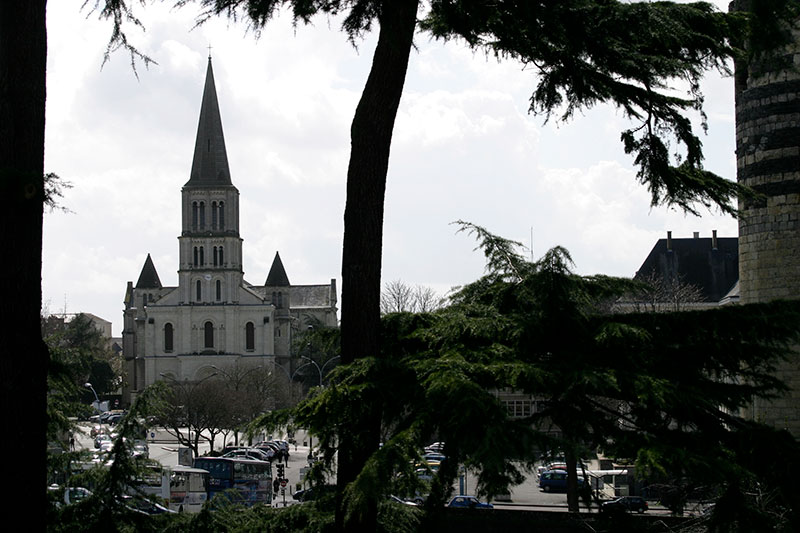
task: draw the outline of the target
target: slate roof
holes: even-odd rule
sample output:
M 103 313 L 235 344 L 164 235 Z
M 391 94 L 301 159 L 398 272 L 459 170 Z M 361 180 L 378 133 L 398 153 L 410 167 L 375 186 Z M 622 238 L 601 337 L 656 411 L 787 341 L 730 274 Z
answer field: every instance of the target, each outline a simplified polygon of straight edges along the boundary
M 291 286 L 278 252 L 276 252 L 274 260 L 266 280 L 265 282 L 265 286 L 275 287 L 280 286 Z
M 290 297 L 290 308 L 296 308 L 328 307 L 335 303 L 331 301 L 331 285 L 301 285 L 299 286 L 293 286 Z
M 215 86 L 211 61 L 209 57 L 193 160 L 190 178 L 184 187 L 209 187 L 232 186 L 218 101 Z
M 135 288 L 140 289 L 158 289 L 162 288 L 161 283 L 150 254 L 148 254 L 137 282 Z
M 720 302 L 736 284 L 739 278 L 738 261 L 738 237 L 702 238 L 673 238 L 669 237 L 658 240 L 648 256 L 635 275 L 635 279 L 645 278 L 653 272 L 664 279 L 675 279 L 698 287 L 702 292 L 704 302 Z

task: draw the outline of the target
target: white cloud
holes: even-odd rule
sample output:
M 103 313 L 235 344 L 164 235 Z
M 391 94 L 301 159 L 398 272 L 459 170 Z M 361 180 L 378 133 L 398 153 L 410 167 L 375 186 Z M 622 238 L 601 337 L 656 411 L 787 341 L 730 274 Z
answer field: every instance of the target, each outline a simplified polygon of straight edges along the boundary
M 151 253 L 163 284 L 177 283 L 177 237 L 180 232 L 180 188 L 188 178 L 210 43 L 233 181 L 239 189 L 246 279 L 262 284 L 278 249 L 293 283 L 322 283 L 339 277 L 350 123 L 371 63 L 374 34 L 354 50 L 341 33 L 337 21 L 315 20 L 314 26 L 293 28 L 286 14 L 271 22 L 258 40 L 243 25 L 215 19 L 194 29 L 194 11 L 147 4 L 140 13 L 148 32 L 132 32 L 132 41 L 159 63 L 133 76 L 127 58 L 119 52 L 100 70 L 110 25 L 82 14 L 69 2 L 50 2 L 46 166 L 74 184 L 63 201 L 75 214 L 52 213 L 45 216 L 43 290 L 51 311 L 61 310 L 66 296 L 68 311 L 89 311 L 114 322 L 114 332 L 119 335 L 125 283 L 137 279 L 147 253 Z M 658 238 L 671 229 L 676 237 L 718 229 L 723 236 L 736 235 L 736 222 L 718 216 L 688 217 L 664 208 L 650 208 L 648 192 L 636 182 L 631 158 L 624 154 L 618 137 L 625 120 L 612 108 L 601 106 L 576 116 L 569 124 L 548 123 L 528 113 L 528 98 L 536 80 L 533 71 L 472 52 L 461 43 L 432 42 L 418 34 L 396 125 L 387 185 L 382 277 L 431 286 L 441 291 L 473 280 L 483 272 L 483 257 L 469 236 L 457 233 L 452 221 L 463 219 L 529 245 L 532 229 L 536 256 L 557 243 L 571 250 L 579 273 L 633 274 Z M 732 81 L 713 79 L 706 84 L 710 134 L 705 140 L 709 169 L 733 176 Z

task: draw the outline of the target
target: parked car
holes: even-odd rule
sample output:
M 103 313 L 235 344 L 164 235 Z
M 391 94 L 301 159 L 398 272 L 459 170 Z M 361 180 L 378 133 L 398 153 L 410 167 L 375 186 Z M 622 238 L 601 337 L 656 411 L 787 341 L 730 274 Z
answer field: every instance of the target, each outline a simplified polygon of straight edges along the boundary
M 121 420 L 124 415 L 120 413 L 116 413 L 111 415 L 107 418 L 105 422 L 110 425 L 114 425 Z
M 288 457 L 289 456 L 290 446 L 288 441 L 282 440 L 275 440 L 277 441 L 272 441 L 274 442 L 282 449 L 286 457 Z
M 98 449 L 101 448 L 102 444 L 105 442 L 112 442 L 112 438 L 111 436 L 104 433 L 100 433 L 95 437 L 94 444 L 94 448 Z
M 270 460 L 276 460 L 280 461 L 282 458 L 282 450 L 278 444 L 270 441 L 263 442 L 257 443 L 254 447 L 259 449 L 265 452 L 270 458 Z
M 445 442 L 435 442 L 423 448 L 426 453 L 443 453 Z
M 263 461 L 270 461 L 271 457 L 264 451 L 260 449 L 256 448 L 242 448 L 232 450 L 222 455 L 222 457 L 236 457 L 245 458 Z
M 146 441 L 138 440 L 134 442 L 132 450 L 132 457 L 138 457 L 149 458 L 149 446 Z
M 489 509 L 493 509 L 493 505 L 479 501 L 476 497 L 461 495 L 453 498 L 447 506 L 453 508 Z
M 600 511 L 604 513 L 617 513 L 634 512 L 642 513 L 648 510 L 649 508 L 647 501 L 643 498 L 638 496 L 625 496 L 603 503 L 600 508 Z
M 129 509 L 135 512 L 148 515 L 169 514 L 174 514 L 177 512 L 155 502 L 140 496 L 122 495 L 122 503 Z
M 318 485 L 320 486 L 310 487 L 307 489 L 297 491 L 291 496 L 296 500 L 302 502 L 317 500 L 326 496 L 335 494 L 336 486 L 334 485 Z
M 390 501 L 404 505 L 409 506 L 418 507 L 416 506 L 422 505 L 416 501 L 410 500 L 405 500 L 394 495 L 389 495 L 388 498 Z
M 87 498 L 92 495 L 91 491 L 85 488 L 81 487 L 68 487 L 64 489 L 63 500 L 65 504 L 69 505 L 80 501 Z
M 539 486 L 544 492 L 557 491 L 566 491 L 567 487 L 567 470 L 550 470 L 542 472 L 539 478 Z M 578 486 L 580 487 L 584 484 L 584 480 L 582 476 L 578 474 Z

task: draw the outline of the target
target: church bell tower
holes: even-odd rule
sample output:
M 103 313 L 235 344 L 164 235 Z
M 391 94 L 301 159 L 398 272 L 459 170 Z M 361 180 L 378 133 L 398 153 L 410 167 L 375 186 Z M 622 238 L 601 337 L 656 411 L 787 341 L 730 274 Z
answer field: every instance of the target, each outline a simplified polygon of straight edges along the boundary
M 183 304 L 201 305 L 237 303 L 238 288 L 242 285 L 243 278 L 242 263 L 242 240 L 239 235 L 239 192 L 231 180 L 211 61 L 209 56 L 190 179 L 182 188 L 182 231 L 179 238 L 180 254 L 179 281 L 180 298 Z

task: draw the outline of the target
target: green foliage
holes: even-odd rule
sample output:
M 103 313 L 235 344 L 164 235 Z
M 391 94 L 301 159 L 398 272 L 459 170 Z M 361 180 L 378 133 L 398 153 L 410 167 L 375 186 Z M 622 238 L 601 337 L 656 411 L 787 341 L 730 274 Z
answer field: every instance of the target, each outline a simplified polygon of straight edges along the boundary
M 674 502 L 678 511 L 691 485 L 730 487 L 758 475 L 779 493 L 773 500 L 793 501 L 798 492 L 773 468 L 771 474 L 749 454 L 776 437 L 769 429 L 741 420 L 735 415 L 756 396 L 766 398 L 780 394 L 785 388 L 773 375 L 774 366 L 786 356 L 788 347 L 799 340 L 800 306 L 794 302 L 728 307 L 704 311 L 645 314 L 607 314 L 608 302 L 639 285 L 630 280 L 572 274 L 569 252 L 556 247 L 535 263 L 525 262 L 515 245 L 477 226 L 461 222 L 462 230 L 476 235 L 487 258 L 487 275 L 452 295 L 450 305 L 432 314 L 387 314 L 383 320 L 383 355 L 337 368 L 328 387 L 319 390 L 295 410 L 294 421 L 318 434 L 326 462 L 331 462 L 343 434 L 357 432 L 365 404 L 380 417 L 382 447 L 367 459 L 363 468 L 343 494 L 352 514 L 369 508 L 369 502 L 391 492 L 403 495 L 429 492 L 428 509 L 436 513 L 448 496 L 461 464 L 478 472 L 478 494 L 498 494 L 519 482 L 543 450 L 553 450 L 577 457 L 599 447 L 611 456 L 637 458 L 640 473 L 654 481 L 667 478 L 687 489 Z M 445 441 L 446 457 L 429 487 L 419 482 L 415 473 L 421 447 L 432 439 Z M 537 397 L 539 408 L 526 419 L 510 419 L 494 391 L 508 389 Z M 796 441 L 782 437 L 786 450 L 797 450 Z
M 49 530 L 55 532 L 66 531 L 117 531 L 122 532 L 145 531 L 161 531 L 168 518 L 149 517 L 133 510 L 125 504 L 125 495 L 138 495 L 145 498 L 136 480 L 143 479 L 153 466 L 151 461 L 133 457 L 132 450 L 134 441 L 143 437 L 146 429 L 144 421 L 146 417 L 160 409 L 165 392 L 163 383 L 157 382 L 139 394 L 130 409 L 117 424 L 117 434 L 107 460 L 92 468 L 82 469 L 83 465 L 91 465 L 87 452 L 69 453 L 51 457 L 50 469 L 60 469 L 67 474 L 64 486 L 71 487 L 78 486 L 91 488 L 92 493 L 90 497 L 75 504 L 49 509 Z
M 92 393 L 83 389 L 84 383 L 90 382 L 97 393 L 102 394 L 113 392 L 118 386 L 120 378 L 112 365 L 112 354 L 102 333 L 96 328 L 88 317 L 82 314 L 78 314 L 68 321 L 54 315 L 42 318 L 42 335 L 50 350 L 52 360 L 55 366 L 51 376 L 65 386 L 68 378 L 79 390 L 83 390 L 84 399 L 90 401 L 95 398 Z

